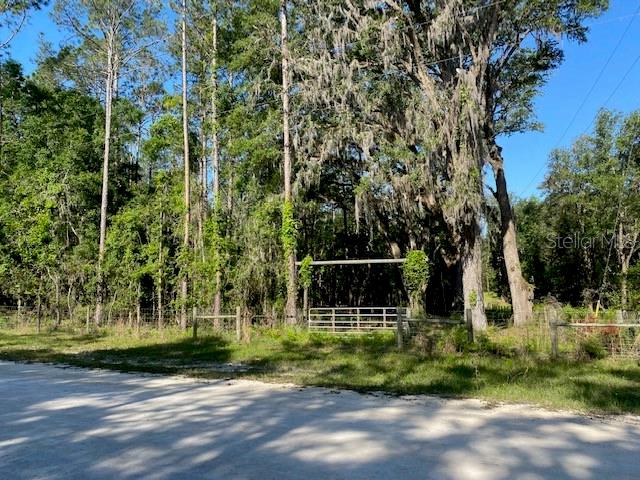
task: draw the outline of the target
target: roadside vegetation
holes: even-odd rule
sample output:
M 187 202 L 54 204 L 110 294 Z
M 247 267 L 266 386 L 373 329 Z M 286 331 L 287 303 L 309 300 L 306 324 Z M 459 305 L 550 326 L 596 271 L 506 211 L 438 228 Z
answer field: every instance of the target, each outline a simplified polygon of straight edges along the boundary
M 526 337 L 517 329 L 491 330 L 474 344 L 466 343 L 463 333 L 454 328 L 439 336 L 436 348 L 429 352 L 416 342 L 405 351 L 398 351 L 392 334 L 336 336 L 303 332 L 292 329 L 272 329 L 252 330 L 251 343 L 236 343 L 229 335 L 210 332 L 195 340 L 177 329 L 144 330 L 138 335 L 127 329 L 105 329 L 90 335 L 59 331 L 37 334 L 29 329 L 0 331 L 0 360 L 50 362 L 85 367 L 97 367 L 129 372 L 146 372 L 166 374 L 181 374 L 201 378 L 243 378 L 259 380 L 394 394 L 429 394 L 480 398 L 492 402 L 526 402 L 546 407 L 601 414 L 640 413 L 640 365 L 636 359 L 577 359 L 571 356 L 551 361 L 546 351 L 536 351 L 536 339 Z

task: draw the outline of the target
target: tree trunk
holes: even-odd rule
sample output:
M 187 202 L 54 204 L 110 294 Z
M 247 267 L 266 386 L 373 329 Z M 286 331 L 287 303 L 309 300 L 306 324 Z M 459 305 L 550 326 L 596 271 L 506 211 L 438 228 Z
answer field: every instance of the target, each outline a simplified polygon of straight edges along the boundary
M 163 246 L 164 224 L 164 212 L 161 205 L 160 220 L 159 252 L 158 262 L 159 266 L 157 289 L 157 321 L 158 329 L 162 329 L 164 324 L 163 307 Z
M 107 220 L 108 192 L 109 165 L 110 153 L 111 127 L 112 106 L 115 71 L 116 67 L 113 62 L 113 35 L 109 35 L 107 49 L 107 75 L 105 89 L 105 121 L 103 163 L 102 185 L 100 218 L 99 253 L 98 251 L 96 305 L 94 320 L 97 327 L 102 323 L 104 296 L 104 283 L 102 267 L 105 255 Z
M 213 315 L 216 316 L 220 315 L 222 298 L 221 295 L 221 286 L 222 280 L 220 271 L 215 272 L 215 292 L 213 310 Z M 220 321 L 217 317 L 214 320 L 214 328 L 220 328 Z
M 628 298 L 628 262 L 623 262 L 621 269 L 621 307 L 624 312 L 627 308 Z
M 515 327 L 527 324 L 532 318 L 532 292 L 531 287 L 523 277 L 517 245 L 517 236 L 514 218 L 508 193 L 502 157 L 498 147 L 494 145 L 490 163 L 492 167 L 496 184 L 495 197 L 499 206 L 501 221 L 501 230 L 503 254 L 509 286 Z
M 230 215 L 232 211 L 233 207 L 233 196 L 234 174 L 234 169 L 235 165 L 233 159 L 229 158 L 228 161 L 229 165 L 228 166 L 227 194 L 227 204 L 226 206 L 228 215 Z
M 472 325 L 474 333 L 485 331 L 487 327 L 487 320 L 484 308 L 484 303 L 482 283 L 482 259 L 480 229 L 478 225 L 476 233 L 467 248 L 461 259 L 464 306 L 465 310 L 470 309 L 472 317 Z
M 206 161 L 206 137 L 204 129 L 204 115 L 201 119 L 202 126 L 200 133 L 200 141 L 201 155 L 198 161 L 198 173 L 200 185 L 196 203 L 197 211 L 197 240 L 196 244 L 202 259 L 204 261 L 205 257 L 204 244 L 204 225 L 206 213 L 206 181 L 205 177 Z
M 136 333 L 139 337 L 140 332 L 141 320 L 141 284 L 140 280 L 138 280 L 137 285 L 136 308 Z
M 217 127 L 217 70 L 217 12 L 214 11 L 212 23 L 212 50 L 211 73 L 211 117 L 212 139 L 212 163 L 213 185 L 213 200 L 214 218 L 217 223 L 219 221 L 220 207 L 220 199 L 219 195 L 220 187 L 220 178 L 219 149 Z M 214 317 L 220 314 L 222 299 L 222 277 L 219 265 L 215 275 L 215 292 L 213 310 Z M 216 244 L 214 247 L 216 250 L 215 255 L 220 256 L 220 246 Z M 219 319 L 214 319 L 214 324 L 218 329 L 220 325 Z
M 38 289 L 36 301 L 37 302 L 36 309 L 36 329 L 37 333 L 40 333 L 41 329 L 41 288 L 42 282 L 41 280 Z
M 189 148 L 188 111 L 187 110 L 187 97 L 186 42 L 186 0 L 182 0 L 182 114 L 184 153 L 184 202 L 185 208 L 183 246 L 185 253 L 189 248 L 190 243 L 189 239 L 190 227 L 190 171 Z M 187 325 L 187 309 L 188 287 L 187 271 L 183 271 L 181 282 L 181 299 L 180 324 L 182 329 L 186 329 Z
M 61 323 L 61 307 L 60 296 L 61 298 L 60 291 L 60 279 L 56 278 L 54 282 L 55 286 L 55 291 L 56 313 L 56 322 L 55 327 L 56 329 L 60 327 Z
M 163 308 L 162 289 L 162 280 L 160 279 L 157 286 L 157 325 L 158 329 L 162 329 L 164 324 Z
M 304 287 L 303 294 L 303 313 L 305 321 L 308 319 L 309 305 L 309 289 L 308 287 Z
M 292 202 L 291 180 L 292 168 L 290 145 L 289 118 L 289 68 L 288 64 L 289 58 L 287 35 L 287 0 L 281 0 L 279 14 L 281 26 L 282 79 L 283 134 L 284 200 L 285 204 Z M 296 256 L 295 247 L 286 253 L 287 273 L 287 298 L 285 311 L 286 321 L 287 324 L 293 324 L 297 323 L 296 301 L 297 293 L 295 260 Z

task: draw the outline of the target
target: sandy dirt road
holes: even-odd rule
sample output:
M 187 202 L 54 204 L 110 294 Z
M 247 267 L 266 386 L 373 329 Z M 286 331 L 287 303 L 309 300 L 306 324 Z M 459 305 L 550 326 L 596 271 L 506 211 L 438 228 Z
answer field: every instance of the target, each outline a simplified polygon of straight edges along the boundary
M 0 479 L 83 479 L 140 478 L 163 479 L 190 478 L 233 479 L 531 479 L 548 478 L 603 479 L 640 479 L 640 420 L 636 417 L 603 420 L 521 406 L 490 407 L 477 400 L 449 400 L 423 396 L 394 398 L 382 395 L 363 395 L 353 392 L 270 384 L 240 380 L 200 382 L 184 378 L 141 375 L 43 365 L 0 362 Z

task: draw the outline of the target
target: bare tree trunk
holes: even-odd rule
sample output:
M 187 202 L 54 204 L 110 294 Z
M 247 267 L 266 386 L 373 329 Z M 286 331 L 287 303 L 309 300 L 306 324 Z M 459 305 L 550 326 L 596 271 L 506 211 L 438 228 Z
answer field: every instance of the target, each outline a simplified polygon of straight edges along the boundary
M 303 314 L 305 319 L 309 318 L 308 317 L 309 305 L 309 291 L 308 287 L 305 287 L 303 291 Z
M 217 56 L 218 52 L 217 45 L 217 12 L 214 12 L 212 23 L 212 51 L 211 74 L 211 114 L 212 136 L 212 163 L 213 185 L 213 204 L 215 221 L 219 222 L 220 206 L 220 197 L 219 199 L 220 183 L 219 146 L 218 142 L 217 123 Z M 213 310 L 214 317 L 220 314 L 222 299 L 222 274 L 218 264 L 218 269 L 215 274 L 215 292 Z M 214 322 L 215 326 L 219 328 L 219 320 L 215 318 Z M 215 245 L 216 250 L 215 254 L 219 256 L 219 245 Z
M 204 240 L 204 225 L 206 214 L 206 138 L 204 126 L 205 118 L 203 114 L 200 134 L 201 154 L 199 161 L 199 180 L 200 186 L 197 205 L 197 220 L 198 218 L 197 229 L 198 238 L 197 245 L 203 261 L 205 257 Z
M 190 217 L 190 171 L 189 148 L 188 114 L 187 107 L 187 96 L 186 43 L 186 0 L 182 0 L 182 108 L 184 155 L 184 201 L 185 209 L 183 247 L 185 251 L 189 249 Z M 187 325 L 187 309 L 188 285 L 187 272 L 182 272 L 181 289 L 181 299 L 180 324 L 182 329 L 186 329 Z
M 627 262 L 624 262 L 621 267 L 621 306 L 622 310 L 626 311 L 627 307 L 628 299 L 628 268 L 629 266 Z
M 140 332 L 141 320 L 141 284 L 140 280 L 138 280 L 137 285 L 136 308 L 136 333 L 138 336 Z
M 157 287 L 157 325 L 158 329 L 162 329 L 164 324 L 163 307 L 162 288 L 162 280 L 160 277 Z
M 106 241 L 107 217 L 108 195 L 109 162 L 110 156 L 111 126 L 113 91 L 116 65 L 115 67 L 113 60 L 114 39 L 112 33 L 108 36 L 107 43 L 107 75 L 105 89 L 105 120 L 104 143 L 102 186 L 100 216 L 100 227 L 99 246 L 97 270 L 97 293 L 94 321 L 97 326 L 102 324 L 104 296 L 104 281 L 102 267 L 104 262 Z
M 287 0 L 281 0 L 279 14 L 281 26 L 282 73 L 282 96 L 283 118 L 284 195 L 285 204 L 292 202 L 291 180 L 292 170 L 289 124 L 289 68 L 288 64 L 289 58 L 287 34 Z M 295 262 L 296 256 L 295 247 L 287 253 L 287 298 L 285 311 L 286 321 L 287 324 L 293 324 L 297 323 L 296 300 L 297 295 L 296 268 Z
M 484 308 L 484 302 L 482 280 L 482 259 L 480 230 L 479 225 L 474 236 L 461 259 L 464 306 L 465 310 L 471 309 L 473 331 L 478 332 L 485 331 L 487 327 L 487 320 Z
M 498 145 L 493 145 L 490 162 L 494 173 L 496 185 L 495 197 L 498 203 L 500 212 L 503 254 L 509 286 L 515 327 L 527 324 L 532 319 L 532 292 L 531 287 L 523 277 L 517 245 L 517 236 L 514 218 L 508 193 L 502 157 Z
M 231 214 L 233 207 L 233 194 L 234 172 L 234 163 L 233 159 L 229 159 L 228 176 L 229 177 L 227 183 L 228 186 L 227 191 L 227 203 L 226 207 L 229 215 Z
M 159 268 L 160 270 L 158 275 L 157 290 L 157 323 L 158 329 L 162 329 L 164 324 L 163 307 L 163 246 L 164 224 L 164 212 L 161 205 L 160 220 L 159 254 Z
M 73 287 L 71 283 L 67 290 L 67 296 L 66 294 L 67 301 L 68 315 L 70 319 L 73 319 L 74 315 L 74 310 L 76 309 L 72 307 L 72 299 L 71 301 Z
M 56 276 L 55 281 L 54 279 L 55 289 L 56 314 L 56 324 L 55 328 L 59 328 L 61 324 L 61 307 L 60 296 L 61 298 L 60 291 L 60 278 Z
M 36 305 L 36 329 L 37 333 L 40 333 L 41 329 L 41 295 L 42 283 L 42 279 L 40 279 L 40 282 L 38 288 L 36 300 L 37 304 Z

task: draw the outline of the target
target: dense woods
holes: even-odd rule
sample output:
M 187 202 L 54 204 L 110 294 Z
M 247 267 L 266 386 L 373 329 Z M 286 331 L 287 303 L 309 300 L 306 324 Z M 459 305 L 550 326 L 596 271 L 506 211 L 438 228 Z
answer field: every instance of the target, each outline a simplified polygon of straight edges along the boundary
M 112 312 L 139 316 L 141 310 L 153 310 L 157 323 L 184 322 L 191 307 L 230 312 L 237 305 L 257 313 L 272 312 L 293 324 L 307 288 L 312 305 L 417 305 L 429 312 L 472 311 L 474 329 L 486 328 L 485 293 L 496 294 L 511 303 L 516 324 L 530 319 L 533 301 L 552 296 L 563 302 L 633 309 L 640 303 L 639 237 L 640 233 L 640 113 L 622 116 L 603 110 L 590 132 L 579 138 L 571 149 L 553 152 L 541 198 L 510 198 L 500 143 L 503 136 L 538 127 L 532 102 L 552 70 L 562 61 L 562 40 L 585 41 L 585 21 L 606 9 L 606 0 L 394 1 L 185 0 L 168 6 L 154 1 L 73 0 L 56 3 L 53 18 L 69 40 L 62 45 L 41 44 L 36 69 L 28 74 L 11 57 L 10 38 L 5 42 L 0 70 L 0 303 L 30 304 L 58 318 L 75 317 L 89 309 L 96 324 L 106 322 Z M 414 264 L 328 267 L 295 267 L 305 257 L 316 259 L 413 258 Z M 8 21 L 17 26 L 16 17 L 39 2 L 8 2 Z

